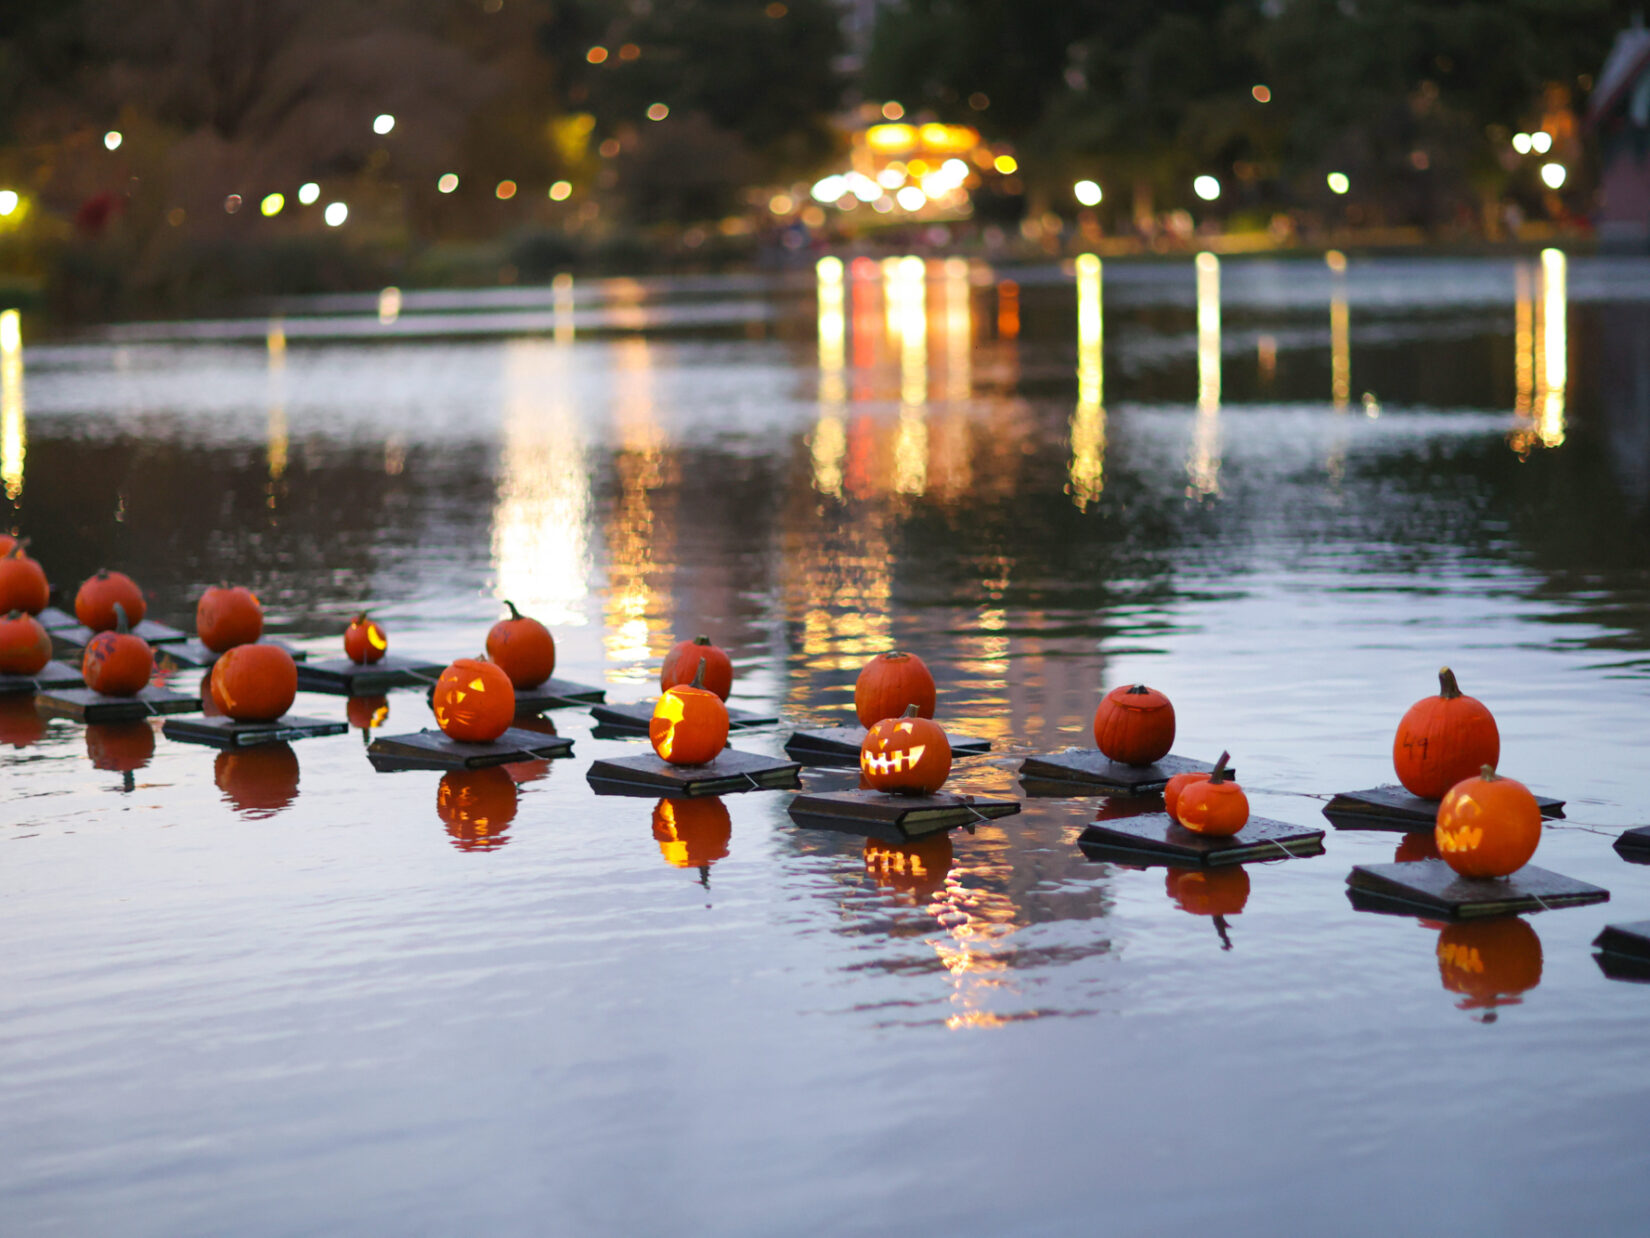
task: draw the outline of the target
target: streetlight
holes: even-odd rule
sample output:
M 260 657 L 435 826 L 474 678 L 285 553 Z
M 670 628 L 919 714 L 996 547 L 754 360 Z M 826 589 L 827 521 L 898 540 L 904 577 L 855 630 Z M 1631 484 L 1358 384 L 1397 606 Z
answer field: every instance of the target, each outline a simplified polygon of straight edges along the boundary
M 9 216 L 15 211 L 20 201 L 19 196 L 14 190 L 0 190 L 0 217 Z
M 1219 198 L 1221 191 L 1221 186 L 1218 179 L 1210 175 L 1201 175 L 1194 180 L 1193 187 L 1195 194 L 1202 200 L 1212 202 Z
M 1511 143 L 1516 152 L 1521 155 L 1526 155 L 1530 153 L 1532 148 L 1532 140 L 1530 134 L 1524 132 L 1514 133 Z
M 320 188 L 317 182 L 307 182 L 301 186 L 298 192 L 298 199 L 301 204 L 306 205 L 314 204 L 320 196 Z
M 113 151 L 119 148 L 123 141 L 123 134 L 117 130 L 110 130 L 104 136 L 104 144 L 107 150 Z
M 1074 195 L 1079 203 L 1086 207 L 1092 207 L 1097 205 L 1103 200 L 1103 190 L 1094 180 L 1084 179 L 1076 182 L 1073 187 Z
M 381 136 L 389 134 L 395 127 L 396 119 L 392 114 L 377 114 L 372 124 L 374 133 Z
M 1551 150 L 1553 142 L 1552 135 L 1544 131 L 1540 131 L 1530 134 L 1530 146 L 1532 151 L 1537 154 L 1546 154 Z
M 1328 187 L 1333 194 L 1344 195 L 1349 192 L 1350 182 L 1346 174 L 1336 171 L 1328 174 L 1326 178 Z
M 1540 173 L 1542 181 L 1549 189 L 1558 190 L 1563 186 L 1567 178 L 1567 170 L 1564 165 L 1554 162 L 1550 162 L 1543 165 Z
M 346 203 L 334 201 L 326 206 L 323 219 L 328 227 L 339 227 L 347 220 L 349 211 Z

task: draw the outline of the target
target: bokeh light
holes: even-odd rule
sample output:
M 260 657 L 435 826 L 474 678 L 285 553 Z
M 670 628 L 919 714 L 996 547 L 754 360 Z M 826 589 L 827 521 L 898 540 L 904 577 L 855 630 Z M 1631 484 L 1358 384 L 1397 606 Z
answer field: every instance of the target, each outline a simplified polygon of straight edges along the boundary
M 661 102 L 656 102 L 647 107 L 646 114 L 648 119 L 654 121 L 661 121 L 668 117 L 670 109 L 667 105 Z
M 374 133 L 381 136 L 389 134 L 394 128 L 396 124 L 396 119 L 393 115 L 385 113 L 376 116 L 372 124 Z
M 1327 184 L 1331 192 L 1337 195 L 1343 195 L 1349 192 L 1350 184 L 1348 176 L 1344 173 L 1336 171 L 1328 174 L 1326 178 Z
M 548 191 L 548 195 L 551 200 L 559 202 L 564 201 L 571 195 L 573 187 L 569 181 L 559 180 L 552 184 Z
M 1219 198 L 1221 193 L 1221 186 L 1219 181 L 1216 177 L 1209 175 L 1200 175 L 1193 182 L 1194 193 L 1201 199 L 1205 201 L 1213 201 Z
M 107 150 L 113 151 L 119 148 L 123 141 L 123 134 L 117 130 L 110 130 L 104 136 L 104 144 Z
M 456 190 L 459 184 L 459 177 L 455 174 L 450 172 L 442 174 L 438 179 L 437 184 L 438 193 L 451 194 Z
M 1092 207 L 1097 205 L 1102 201 L 1103 193 L 1097 182 L 1087 179 L 1076 181 L 1073 187 L 1073 192 L 1076 199 L 1080 204 L 1086 207 Z
M 284 207 L 285 202 L 284 195 L 278 192 L 267 194 L 261 201 L 259 209 L 261 214 L 266 217 L 272 217 L 280 213 Z
M 315 182 L 307 182 L 301 186 L 298 192 L 298 199 L 301 204 L 306 205 L 314 204 L 320 196 L 320 186 Z
M 324 212 L 324 221 L 328 227 L 339 227 L 347 220 L 349 212 L 346 204 L 342 202 L 332 202 L 327 205 Z
M 1549 189 L 1556 190 L 1563 186 L 1567 178 L 1567 170 L 1563 164 L 1551 162 L 1543 165 L 1540 173 L 1542 181 Z

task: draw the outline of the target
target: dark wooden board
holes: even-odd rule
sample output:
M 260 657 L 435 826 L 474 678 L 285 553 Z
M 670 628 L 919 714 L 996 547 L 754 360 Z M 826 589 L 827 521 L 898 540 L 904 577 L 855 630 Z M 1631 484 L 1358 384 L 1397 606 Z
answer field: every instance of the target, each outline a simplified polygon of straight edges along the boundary
M 1627 829 L 1615 840 L 1614 848 L 1621 857 L 1629 862 L 1639 864 L 1650 864 L 1650 825 Z
M 156 650 L 157 663 L 168 659 L 179 668 L 210 668 L 223 655 L 209 649 L 196 637 L 190 637 L 181 642 L 165 646 Z M 262 640 L 258 643 L 274 645 L 284 650 L 299 664 L 308 660 L 307 652 L 285 642 L 276 640 Z
M 571 755 L 573 744 L 571 739 L 515 728 L 508 729 L 496 740 L 489 743 L 472 743 L 453 740 L 440 731 L 428 728 L 416 733 L 375 738 L 367 747 L 368 758 L 379 772 L 415 769 L 472 769 L 525 761 L 554 759 Z
M 517 717 L 530 717 L 549 710 L 568 707 L 585 707 L 605 701 L 605 689 L 568 680 L 550 678 L 532 689 L 515 689 L 515 713 Z M 433 701 L 434 689 L 432 685 L 428 696 Z
M 195 712 L 202 707 L 197 696 L 179 694 L 151 684 L 133 697 L 108 696 L 86 688 L 63 688 L 39 693 L 35 699 L 38 712 L 45 715 L 68 718 L 85 723 L 129 721 L 159 715 Z
M 220 716 L 196 718 L 172 718 L 163 723 L 162 732 L 167 738 L 181 742 L 200 743 L 222 748 L 239 748 L 282 742 L 311 737 L 344 734 L 350 729 L 346 721 L 328 721 L 291 715 L 286 715 L 276 720 L 264 722 L 246 722 Z
M 598 794 L 695 796 L 765 789 L 793 788 L 799 785 L 800 765 L 768 756 L 728 748 L 710 762 L 696 766 L 676 766 L 663 761 L 651 752 L 623 758 L 596 760 L 587 772 L 587 779 Z
M 76 617 L 71 611 L 67 611 L 55 606 L 46 606 L 35 618 L 50 632 L 55 630 L 76 628 L 80 626 Z
M 1439 801 L 1423 799 L 1410 793 L 1401 786 L 1390 784 L 1364 790 L 1336 794 L 1321 811 L 1337 829 L 1383 829 L 1407 832 L 1419 826 L 1432 826 L 1436 821 Z M 1564 801 L 1537 796 L 1537 802 L 1545 818 L 1563 818 Z
M 1096 749 L 1074 748 L 1061 752 L 1027 757 L 1021 764 L 1019 776 L 1028 794 L 1043 796 L 1064 796 L 1115 793 L 1135 795 L 1162 791 L 1171 777 L 1184 772 L 1211 772 L 1214 765 L 1170 754 L 1152 765 L 1132 766 L 1110 760 Z M 1228 766 L 1228 772 L 1235 778 L 1236 766 Z
M 375 664 L 357 664 L 344 657 L 308 661 L 297 665 L 299 689 L 341 695 L 374 695 L 393 688 L 413 686 L 430 686 L 438 679 L 446 665 L 387 655 Z
M 867 732 L 862 726 L 801 730 L 793 733 L 784 745 L 786 753 L 804 765 L 835 766 L 857 766 L 861 747 Z M 947 736 L 953 758 L 980 755 L 990 752 L 990 740 L 947 732 Z
M 1638 983 L 1650 983 L 1650 921 L 1638 921 L 1607 926 L 1592 943 L 1598 952 L 1595 958 L 1601 970 L 1608 978 Z
M 598 704 L 589 711 L 596 722 L 614 733 L 646 734 L 657 700 L 649 700 L 627 704 Z M 729 708 L 729 730 L 733 732 L 777 725 L 778 717 Z
M 0 675 L 0 695 L 28 694 L 65 688 L 84 687 L 84 681 L 79 667 L 60 661 L 51 661 L 38 672 L 32 675 Z
M 941 792 L 928 796 L 901 796 L 866 790 L 803 793 L 793 799 L 787 810 L 797 825 L 807 828 L 823 828 L 871 837 L 890 842 L 905 842 L 964 825 L 1009 816 L 1022 811 L 1018 800 Z
M 1103 820 L 1088 825 L 1078 839 L 1080 847 L 1090 859 L 1146 864 L 1211 866 L 1317 855 L 1323 852 L 1323 830 L 1254 817 L 1236 834 L 1224 837 L 1208 836 L 1189 831 L 1162 812 Z
M 1503 879 L 1470 879 L 1456 874 L 1442 859 L 1355 866 L 1347 878 L 1348 892 L 1355 908 L 1461 919 L 1590 904 L 1609 900 L 1608 890 L 1530 865 Z
M 162 646 L 182 642 L 188 639 L 188 633 L 146 618 L 132 628 L 132 632 L 156 648 Z M 67 627 L 47 627 L 55 649 L 61 652 L 83 649 L 96 633 L 77 623 Z

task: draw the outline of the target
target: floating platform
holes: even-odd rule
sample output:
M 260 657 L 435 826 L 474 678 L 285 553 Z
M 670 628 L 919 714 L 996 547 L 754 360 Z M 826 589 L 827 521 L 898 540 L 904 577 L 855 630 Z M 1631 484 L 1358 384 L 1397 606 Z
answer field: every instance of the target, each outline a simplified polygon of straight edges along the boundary
M 131 697 L 106 695 L 87 688 L 63 688 L 39 693 L 35 699 L 37 711 L 43 715 L 68 718 L 85 723 L 130 721 L 154 716 L 200 711 L 201 703 L 197 696 L 179 694 L 151 684 Z
M 1113 761 L 1094 748 L 1073 748 L 1062 752 L 1028 757 L 1020 764 L 1019 777 L 1027 793 L 1034 796 L 1075 796 L 1112 793 L 1135 795 L 1162 791 L 1172 776 L 1189 772 L 1212 772 L 1214 764 L 1177 756 L 1172 754 L 1151 765 L 1135 766 Z M 1236 766 L 1228 766 L 1228 774 L 1236 778 Z
M 1211 867 L 1259 861 L 1313 856 L 1323 853 L 1323 830 L 1254 817 L 1236 834 L 1225 836 L 1204 835 L 1186 829 L 1162 811 L 1093 822 L 1079 835 L 1079 845 L 1088 858 L 1136 864 L 1161 864 Z
M 1441 859 L 1354 867 L 1347 879 L 1349 898 L 1357 909 L 1456 919 L 1462 919 L 1607 902 L 1609 891 L 1529 864 L 1507 878 L 1495 879 L 1461 877 Z
M 177 667 L 187 669 L 211 667 L 223 655 L 208 648 L 196 637 L 189 637 L 183 641 L 157 649 L 156 654 L 157 663 L 168 659 Z M 285 642 L 275 640 L 261 641 L 256 643 L 273 645 L 286 651 L 300 665 L 308 660 L 308 652 Z
M 829 829 L 861 835 L 900 844 L 957 827 L 1017 814 L 1022 810 L 1019 800 L 938 792 L 928 796 L 904 796 L 869 790 L 803 793 L 794 798 L 788 809 L 793 820 L 801 827 Z
M 158 657 L 161 646 L 173 645 L 188 640 L 188 633 L 153 620 L 145 619 L 132 627 L 131 632 L 156 648 Z M 83 649 L 97 633 L 73 621 L 70 626 L 53 627 L 46 625 L 55 650 L 61 653 Z
M 0 674 L 0 695 L 31 694 L 67 688 L 84 687 L 84 680 L 79 667 L 60 661 L 50 661 L 34 675 Z
M 1614 848 L 1623 859 L 1635 864 L 1650 864 L 1650 825 L 1626 829 L 1615 841 Z
M 1592 943 L 1597 951 L 1595 958 L 1601 970 L 1608 978 L 1640 983 L 1650 983 L 1650 921 L 1639 921 L 1607 926 Z
M 784 744 L 787 754 L 804 765 L 827 766 L 857 766 L 861 748 L 867 733 L 866 727 L 845 726 L 797 731 Z M 947 732 L 952 758 L 986 754 L 991 749 L 990 740 Z
M 378 694 L 393 688 L 415 686 L 432 686 L 447 665 L 388 655 L 374 664 L 358 664 L 343 656 L 302 662 L 298 666 L 298 689 L 346 696 Z
M 1426 799 L 1413 795 L 1400 785 L 1384 785 L 1373 788 L 1336 794 L 1323 808 L 1323 813 L 1337 829 L 1385 829 L 1405 832 L 1435 824 L 1440 801 Z M 1564 801 L 1535 796 L 1543 818 L 1563 818 Z
M 444 770 L 475 769 L 518 762 L 555 759 L 572 755 L 572 739 L 516 728 L 507 729 L 495 742 L 479 743 L 453 740 L 441 731 L 426 728 L 420 732 L 374 739 L 366 749 L 373 767 L 381 772 L 420 769 Z
M 220 748 L 242 748 L 312 737 L 345 734 L 350 727 L 346 721 L 328 721 L 291 715 L 285 715 L 272 721 L 238 721 L 227 717 L 171 718 L 162 725 L 162 733 L 169 739 L 181 742 L 204 744 Z
M 765 789 L 782 789 L 798 787 L 800 767 L 797 763 L 729 748 L 707 763 L 695 766 L 670 765 L 651 752 L 630 757 L 596 760 L 587 772 L 587 779 L 598 794 L 695 796 Z
M 50 632 L 63 629 L 72 629 L 80 626 L 78 620 L 72 612 L 55 606 L 47 606 L 34 617 Z
M 628 735 L 647 734 L 657 699 L 627 704 L 598 704 L 589 711 L 593 719 L 610 733 Z M 728 708 L 730 733 L 777 725 L 778 715 L 759 714 L 732 708 Z
M 528 689 L 515 688 L 515 713 L 517 717 L 529 717 L 554 709 L 570 707 L 585 707 L 605 701 L 605 688 L 551 677 L 538 686 Z M 432 685 L 429 696 L 433 702 L 434 689 Z

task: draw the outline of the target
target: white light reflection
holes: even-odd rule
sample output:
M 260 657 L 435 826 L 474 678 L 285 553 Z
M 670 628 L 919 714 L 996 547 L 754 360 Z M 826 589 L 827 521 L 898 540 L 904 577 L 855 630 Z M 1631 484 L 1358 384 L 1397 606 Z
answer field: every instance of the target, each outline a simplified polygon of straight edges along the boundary
M 1218 416 L 1221 396 L 1221 340 L 1219 260 L 1213 253 L 1203 252 L 1196 256 L 1197 288 L 1197 340 L 1199 378 L 1198 413 L 1192 449 L 1188 464 L 1188 496 L 1200 498 L 1219 494 L 1219 472 L 1221 460 Z
M 1542 267 L 1545 382 L 1536 431 L 1543 446 L 1554 447 L 1561 445 L 1565 438 L 1565 396 L 1567 384 L 1567 258 L 1561 250 L 1550 248 L 1541 252 Z
M 0 312 L 0 482 L 8 499 L 15 502 L 22 496 L 27 442 L 25 405 L 23 386 L 23 363 L 20 314 L 15 308 Z
M 570 344 L 575 337 L 574 308 L 574 277 L 569 273 L 564 272 L 556 275 L 551 284 L 553 303 L 553 337 L 558 344 Z
M 661 571 L 660 565 L 670 563 L 673 550 L 669 521 L 655 521 L 655 494 L 675 479 L 666 475 L 665 436 L 658 423 L 654 401 L 652 355 L 647 337 L 638 335 L 617 340 L 612 351 L 616 383 L 612 411 L 620 445 L 613 460 L 620 491 L 607 533 L 608 575 L 604 645 L 609 660 L 621 665 L 610 677 L 624 682 L 644 682 L 657 676 L 652 660 L 655 643 L 662 649 L 667 635 L 664 618 L 659 615 L 651 576 Z
M 1103 489 L 1106 416 L 1103 404 L 1103 346 L 1102 263 L 1095 254 L 1083 254 L 1076 259 L 1078 314 L 1078 402 L 1070 423 L 1071 455 L 1068 492 L 1081 511 L 1099 498 Z
M 889 326 L 900 342 L 901 372 L 901 404 L 894 446 L 894 491 L 919 497 L 927 489 L 928 431 L 926 420 L 928 387 L 927 343 L 926 268 L 921 257 L 909 256 L 884 264 L 885 288 Z
M 821 493 L 842 498 L 843 467 L 846 450 L 845 414 L 846 408 L 846 321 L 842 262 L 833 255 L 819 259 L 816 268 L 817 294 L 819 386 L 818 391 L 819 416 L 810 443 L 815 488 Z

